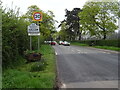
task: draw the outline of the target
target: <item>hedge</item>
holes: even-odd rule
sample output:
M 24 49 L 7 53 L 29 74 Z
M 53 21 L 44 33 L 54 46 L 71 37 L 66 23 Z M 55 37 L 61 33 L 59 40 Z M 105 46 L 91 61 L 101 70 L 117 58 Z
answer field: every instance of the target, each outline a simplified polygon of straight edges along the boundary
M 118 40 L 91 40 L 77 41 L 71 41 L 73 42 L 77 42 L 90 45 L 92 44 L 96 46 L 109 46 L 120 47 L 120 39 Z

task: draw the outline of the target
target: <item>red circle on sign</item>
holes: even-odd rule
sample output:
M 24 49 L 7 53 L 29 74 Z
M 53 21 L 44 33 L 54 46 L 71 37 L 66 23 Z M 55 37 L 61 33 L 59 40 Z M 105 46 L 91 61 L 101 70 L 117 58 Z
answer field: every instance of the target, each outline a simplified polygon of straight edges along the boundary
M 36 12 L 33 14 L 33 18 L 35 21 L 42 21 L 42 13 L 41 12 Z M 37 15 L 37 14 L 39 14 Z M 38 16 L 39 15 L 39 16 Z M 37 19 L 38 18 L 38 19 Z

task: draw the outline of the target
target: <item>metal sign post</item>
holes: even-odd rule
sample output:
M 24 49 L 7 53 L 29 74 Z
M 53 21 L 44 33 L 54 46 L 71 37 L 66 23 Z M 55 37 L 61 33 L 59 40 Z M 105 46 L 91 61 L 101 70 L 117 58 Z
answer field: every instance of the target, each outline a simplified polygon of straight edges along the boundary
M 28 34 L 30 37 L 30 50 L 32 50 L 32 36 L 38 36 L 38 51 L 39 49 L 39 37 L 40 33 L 39 30 L 39 26 L 34 23 L 32 23 L 32 24 L 28 26 Z
M 37 25 L 34 23 L 32 23 L 32 24 L 28 26 L 28 34 L 30 37 L 30 50 L 32 50 L 32 36 L 38 36 L 38 49 L 39 51 L 40 39 L 39 35 L 40 37 L 39 25 L 39 21 L 42 21 L 42 12 L 33 12 L 32 18 L 33 16 L 33 21 L 38 21 L 38 25 Z
M 32 50 L 32 39 L 30 35 L 30 50 Z
M 40 43 L 39 45 L 40 39 L 39 40 L 40 37 L 38 35 L 38 51 L 40 48 L 39 49 L 40 45 Z
M 40 43 L 40 37 L 38 35 L 38 51 L 39 49 L 40 45 L 39 41 Z M 39 27 L 40 27 L 39 21 L 37 22 Z

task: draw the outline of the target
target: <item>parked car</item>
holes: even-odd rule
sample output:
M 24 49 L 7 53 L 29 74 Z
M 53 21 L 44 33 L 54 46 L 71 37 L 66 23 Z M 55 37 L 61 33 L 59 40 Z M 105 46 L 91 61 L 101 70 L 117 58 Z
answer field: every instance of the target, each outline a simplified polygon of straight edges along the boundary
M 59 41 L 59 45 L 63 45 L 63 41 Z
M 52 41 L 48 41 L 48 44 L 51 44 Z
M 45 44 L 48 44 L 50 42 L 48 41 L 44 41 Z
M 51 44 L 52 45 L 56 45 L 56 41 L 51 41 L 50 45 Z
M 70 43 L 66 41 L 64 41 L 63 44 L 65 46 L 70 46 Z
M 47 42 L 48 41 L 44 41 L 45 45 Z
M 51 41 L 44 41 L 45 44 L 51 44 Z

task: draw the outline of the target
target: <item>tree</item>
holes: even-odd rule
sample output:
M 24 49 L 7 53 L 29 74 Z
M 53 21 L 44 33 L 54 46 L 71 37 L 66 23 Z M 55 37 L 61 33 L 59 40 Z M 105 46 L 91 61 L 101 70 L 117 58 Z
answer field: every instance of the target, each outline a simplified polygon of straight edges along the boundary
M 40 8 L 39 7 L 35 5 L 32 5 L 28 7 L 28 10 L 26 14 L 22 16 L 25 18 L 27 19 L 25 20 L 29 20 L 31 23 L 35 23 L 38 24 L 39 22 L 40 27 L 40 31 L 41 35 L 45 38 L 42 40 L 50 38 L 50 36 L 53 30 L 54 32 L 55 30 L 55 25 L 54 25 L 56 21 L 54 19 L 55 16 L 54 16 L 53 12 L 49 10 L 46 14 L 44 11 L 40 10 Z M 43 20 L 40 22 L 32 21 L 32 18 L 33 12 L 42 12 Z
M 66 22 L 62 22 L 64 23 L 61 23 L 61 30 L 59 32 L 59 39 L 64 41 L 67 40 L 69 35 L 67 31 L 66 33 L 67 26 L 66 28 Z
M 65 21 L 66 29 L 67 30 L 64 30 L 64 32 L 66 32 L 68 36 L 66 37 L 70 37 L 67 39 L 72 40 L 74 40 L 78 38 L 79 38 L 80 41 L 81 39 L 81 34 L 79 22 L 80 18 L 78 17 L 78 13 L 82 11 L 80 8 L 75 8 L 71 11 L 66 10 L 68 9 L 64 10 L 66 11 L 66 16 L 65 14 L 66 19 L 64 19 L 58 27 L 62 26 Z M 61 33 L 63 31 L 63 30 L 62 29 Z
M 36 11 L 41 12 L 42 12 L 42 9 L 41 11 L 39 7 L 35 5 L 32 5 L 28 7 L 27 10 L 26 14 L 22 16 L 24 18 L 30 22 L 34 22 L 35 23 L 32 19 L 33 12 L 38 12 Z
M 86 32 L 89 31 L 91 36 L 95 36 L 94 35 L 98 37 L 103 37 L 101 38 L 106 39 L 107 35 L 112 32 L 114 32 L 117 28 L 116 24 L 114 24 L 118 21 L 116 20 L 117 18 L 117 14 L 115 13 L 118 13 L 118 2 L 87 2 L 84 6 L 82 10 L 83 10 L 83 11 L 79 13 L 79 17 L 81 18 L 80 22 L 85 32 L 86 30 Z
M 74 37 L 74 41 L 79 35 L 79 41 L 81 38 L 81 34 L 79 20 L 81 19 L 78 17 L 78 13 L 82 11 L 80 8 L 75 8 L 71 11 L 68 11 L 66 8 L 66 16 L 65 14 L 66 18 L 66 25 L 68 25 L 69 26 L 67 30 L 69 30 L 67 31 L 73 35 L 70 35 Z

